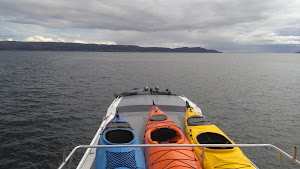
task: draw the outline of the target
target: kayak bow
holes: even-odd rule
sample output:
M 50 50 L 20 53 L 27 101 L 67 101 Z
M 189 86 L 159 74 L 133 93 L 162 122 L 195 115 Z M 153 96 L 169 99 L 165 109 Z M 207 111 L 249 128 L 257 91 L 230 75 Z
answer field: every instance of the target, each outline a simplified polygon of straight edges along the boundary
M 185 136 L 172 120 L 164 113 L 157 107 L 153 105 L 147 120 L 145 128 L 145 141 L 144 139 L 145 144 L 189 144 Z M 154 169 L 154 168 L 158 169 L 165 168 L 163 169 L 174 168 L 188 168 L 192 169 L 201 168 L 201 166 L 192 148 L 193 147 L 149 147 L 146 156 L 148 160 L 148 169 Z
M 96 153 L 96 159 L 95 163 L 96 169 L 105 169 L 126 168 L 133 168 L 146 169 L 145 159 L 143 149 L 140 147 L 116 147 L 114 148 L 97 148 Z M 115 145 L 124 144 L 122 145 L 131 144 L 141 144 L 136 133 L 126 121 L 120 116 L 117 113 L 115 116 L 107 125 L 99 139 L 98 145 Z
M 186 132 L 187 138 L 191 144 L 236 144 L 227 136 L 215 125 L 205 118 L 191 108 L 187 101 L 186 114 L 186 118 L 185 122 Z M 226 168 L 235 169 L 255 169 L 251 162 L 247 158 L 238 147 L 205 147 L 204 163 L 203 168 L 206 169 Z M 201 160 L 202 152 L 202 147 L 194 147 L 194 149 L 201 163 L 202 163 L 202 158 Z

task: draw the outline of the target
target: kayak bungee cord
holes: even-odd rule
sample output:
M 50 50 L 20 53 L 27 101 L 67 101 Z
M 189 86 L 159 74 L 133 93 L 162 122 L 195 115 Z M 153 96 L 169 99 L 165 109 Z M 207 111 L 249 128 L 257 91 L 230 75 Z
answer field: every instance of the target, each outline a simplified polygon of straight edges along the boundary
M 196 161 L 198 160 L 193 157 L 179 150 L 189 151 L 193 151 L 192 152 L 194 151 L 190 149 L 179 148 L 177 149 L 166 149 L 154 152 L 154 153 L 148 155 L 151 156 L 157 153 L 163 152 L 165 152 L 161 155 L 151 163 L 152 166 L 161 162 L 170 160 L 170 162 L 163 167 L 161 168 L 165 168 L 170 164 L 175 161 L 179 161 L 185 164 L 184 167 L 188 167 L 186 165 L 190 166 L 187 168 L 191 168 L 195 169 L 196 168 L 184 161 Z M 182 158 L 178 159 L 173 159 L 175 158 L 169 159 L 158 160 L 169 153 L 174 153 L 174 152 L 185 155 L 186 158 L 187 156 L 187 159 Z M 171 168 L 175 167 L 177 166 L 171 166 L 173 167 Z M 176 165 L 178 166 L 180 165 Z

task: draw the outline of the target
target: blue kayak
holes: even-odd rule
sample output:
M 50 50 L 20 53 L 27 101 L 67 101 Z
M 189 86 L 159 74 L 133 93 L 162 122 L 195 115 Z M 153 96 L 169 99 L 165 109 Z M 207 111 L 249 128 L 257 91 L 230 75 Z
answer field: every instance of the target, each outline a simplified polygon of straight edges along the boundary
M 146 169 L 145 159 L 143 149 L 140 147 L 119 147 L 115 148 L 97 148 L 96 153 L 95 165 L 96 169 L 116 169 L 114 168 L 123 169 Z M 106 126 L 104 130 L 99 139 L 98 145 L 116 145 L 141 144 L 136 133 L 131 127 L 128 122 L 125 121 L 122 117 L 117 114 Z

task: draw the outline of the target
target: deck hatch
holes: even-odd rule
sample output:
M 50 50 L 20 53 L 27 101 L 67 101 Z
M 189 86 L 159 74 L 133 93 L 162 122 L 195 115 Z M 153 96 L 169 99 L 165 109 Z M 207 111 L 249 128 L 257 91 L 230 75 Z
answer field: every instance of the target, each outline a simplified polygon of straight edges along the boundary
M 129 123 L 122 121 L 114 121 L 116 122 L 111 122 L 107 124 L 106 129 L 123 128 L 130 129 L 132 129 Z
M 150 117 L 150 121 L 163 121 L 167 119 L 167 116 L 165 115 L 159 114 L 161 115 L 154 115 Z
M 197 116 L 192 116 L 187 119 L 187 125 L 190 126 L 206 125 L 210 125 L 214 124 L 212 123 L 208 120 L 202 116 L 201 116 L 195 115 Z

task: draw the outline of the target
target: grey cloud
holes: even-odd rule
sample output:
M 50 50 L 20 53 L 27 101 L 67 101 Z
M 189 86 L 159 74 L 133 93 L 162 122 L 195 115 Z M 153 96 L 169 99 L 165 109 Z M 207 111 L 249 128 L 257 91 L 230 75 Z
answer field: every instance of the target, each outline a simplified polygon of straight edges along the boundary
M 81 34 L 84 41 L 97 41 L 97 39 L 112 41 L 121 44 L 129 44 L 145 46 L 162 46 L 169 47 L 192 46 L 199 46 L 227 51 L 234 50 L 246 50 L 248 45 L 249 50 L 261 49 L 256 45 L 272 44 L 286 39 L 281 36 L 299 36 L 299 25 L 296 24 L 300 19 L 299 11 L 289 11 L 291 5 L 296 6 L 300 4 L 297 0 L 282 1 L 278 0 L 253 0 L 249 1 L 233 0 L 220 1 L 204 0 L 175 1 L 171 0 L 134 0 L 126 1 L 122 0 L 106 1 L 95 0 L 83 1 L 67 0 L 63 1 L 53 0 L 36 1 L 34 0 L 19 0 L 15 2 L 8 0 L 2 0 L 0 3 L 0 13 L 1 19 L 10 22 L 22 24 L 40 25 L 46 29 L 50 28 L 58 30 L 63 29 L 69 29 L 77 28 L 81 30 L 98 30 L 93 32 L 93 35 L 86 32 Z M 48 35 L 65 38 L 71 40 L 73 36 L 65 36 L 61 33 L 54 34 L 48 33 Z M 46 30 L 43 33 L 47 34 Z
M 1 9 L 2 16 L 9 15 L 13 15 L 20 19 L 11 20 L 12 22 L 23 23 L 36 24 L 49 27 L 55 27 L 59 28 L 64 27 L 93 28 L 101 29 L 118 30 L 151 31 L 174 30 L 194 29 L 218 26 L 230 25 L 238 23 L 252 21 L 264 18 L 262 11 L 267 10 L 265 4 L 261 2 L 254 2 L 248 3 L 232 0 L 219 3 L 208 1 L 188 1 L 184 2 L 164 1 L 125 1 L 121 0 L 109 1 L 98 1 L 92 0 L 82 4 L 82 1 L 42 1 L 36 2 L 32 1 L 20 0 L 17 5 L 10 1 L 3 1 L 5 9 Z
M 285 27 L 278 30 L 278 33 L 283 36 L 300 36 L 300 18 L 297 22 L 296 20 L 296 23 L 292 23 L 289 25 Z

